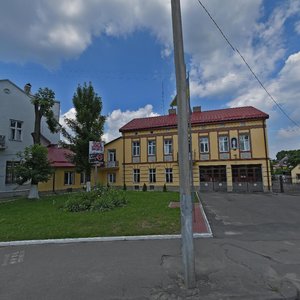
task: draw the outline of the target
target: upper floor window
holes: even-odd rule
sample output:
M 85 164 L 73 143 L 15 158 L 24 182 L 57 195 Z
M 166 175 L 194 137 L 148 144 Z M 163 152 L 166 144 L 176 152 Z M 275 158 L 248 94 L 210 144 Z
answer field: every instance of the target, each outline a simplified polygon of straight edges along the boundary
M 155 183 L 156 181 L 156 170 L 155 168 L 151 168 L 150 170 L 149 168 L 149 182 L 151 183 Z
M 116 151 L 114 150 L 108 150 L 108 161 L 110 162 L 114 161 L 112 162 L 116 161 Z
M 148 155 L 155 155 L 156 153 L 156 144 L 155 140 L 151 140 L 149 141 L 148 142 Z
M 209 151 L 209 141 L 208 137 L 201 137 L 200 140 L 200 152 L 203 153 L 208 153 Z
M 140 169 L 134 169 L 133 172 L 133 182 L 135 183 L 139 183 L 140 181 Z
M 241 136 L 240 134 L 239 141 L 240 147 L 240 151 L 250 151 L 250 139 L 249 134 L 242 134 Z
M 140 142 L 138 141 L 133 141 L 132 144 L 132 152 L 133 156 L 140 156 Z
M 219 137 L 219 151 L 222 152 L 227 152 L 229 151 L 229 147 L 228 136 L 223 136 Z
M 167 155 L 173 154 L 172 153 L 172 140 L 164 140 L 164 154 Z
M 17 141 L 21 141 L 22 139 L 22 126 L 23 122 L 15 120 L 10 120 L 11 137 L 11 140 Z

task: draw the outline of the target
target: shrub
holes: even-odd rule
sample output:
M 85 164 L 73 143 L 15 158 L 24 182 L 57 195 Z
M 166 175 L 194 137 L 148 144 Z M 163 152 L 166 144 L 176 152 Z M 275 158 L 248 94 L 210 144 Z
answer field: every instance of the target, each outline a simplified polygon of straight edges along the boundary
M 124 182 L 123 189 L 125 192 L 127 189 L 127 187 L 125 183 Z
M 90 192 L 81 192 L 75 195 L 71 195 L 65 203 L 64 210 L 71 212 L 90 211 L 106 211 L 110 210 L 114 208 L 123 206 L 127 204 L 126 196 L 124 192 L 122 191 L 107 187 L 98 186 Z
M 163 187 L 163 192 L 167 192 L 167 188 L 165 183 Z
M 142 190 L 144 192 L 148 191 L 147 190 L 147 186 L 144 182 Z

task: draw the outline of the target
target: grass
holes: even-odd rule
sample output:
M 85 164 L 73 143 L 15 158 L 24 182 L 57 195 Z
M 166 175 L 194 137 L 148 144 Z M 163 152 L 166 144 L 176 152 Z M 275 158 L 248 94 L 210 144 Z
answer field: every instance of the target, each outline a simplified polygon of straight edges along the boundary
M 170 234 L 179 233 L 180 229 L 180 213 L 178 208 L 168 208 L 169 201 L 178 201 L 179 197 L 179 193 L 169 192 L 139 192 L 127 191 L 126 196 L 128 200 L 128 204 L 124 207 L 116 208 L 114 210 L 105 212 L 82 212 L 76 213 L 63 211 L 61 208 L 64 203 L 72 195 L 65 195 L 45 196 L 38 200 L 31 200 L 22 198 L 12 202 L 0 203 L 0 241 L 26 240 L 37 239 L 66 238 L 131 235 Z

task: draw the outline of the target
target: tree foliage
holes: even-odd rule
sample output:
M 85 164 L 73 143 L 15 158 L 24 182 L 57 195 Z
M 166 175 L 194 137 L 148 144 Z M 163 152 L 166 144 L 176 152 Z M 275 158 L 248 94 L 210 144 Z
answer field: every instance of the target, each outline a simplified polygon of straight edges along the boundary
M 85 82 L 83 86 L 79 85 L 73 97 L 73 104 L 76 112 L 75 115 L 75 119 L 69 118 L 65 118 L 65 121 L 69 129 L 63 127 L 62 131 L 63 135 L 67 141 L 62 143 L 64 147 L 70 149 L 74 154 L 69 159 L 74 163 L 78 172 L 85 172 L 89 181 L 92 165 L 88 162 L 89 154 L 89 141 L 100 141 L 103 131 L 105 117 L 101 115 L 102 107 L 102 99 L 95 92 L 91 82 L 88 86 Z
M 55 119 L 54 114 L 52 109 L 55 103 L 55 92 L 48 88 L 40 88 L 36 94 L 33 97 L 31 101 L 34 106 L 35 114 L 34 132 L 32 134 L 34 144 L 40 144 L 41 132 L 41 121 L 42 117 L 45 117 L 49 130 L 53 133 L 59 131 L 59 122 Z
M 288 167 L 289 167 L 293 168 L 299 164 L 300 164 L 300 149 L 296 150 L 283 150 L 279 151 L 276 155 L 277 160 L 279 161 L 285 157 L 287 157 L 287 163 Z
M 38 144 L 36 144 L 25 148 L 24 152 L 17 153 L 20 159 L 20 164 L 16 166 L 17 183 L 21 185 L 30 180 L 33 185 L 37 185 L 40 182 L 47 182 L 52 174 L 52 169 L 47 157 L 47 152 L 48 154 L 47 148 Z

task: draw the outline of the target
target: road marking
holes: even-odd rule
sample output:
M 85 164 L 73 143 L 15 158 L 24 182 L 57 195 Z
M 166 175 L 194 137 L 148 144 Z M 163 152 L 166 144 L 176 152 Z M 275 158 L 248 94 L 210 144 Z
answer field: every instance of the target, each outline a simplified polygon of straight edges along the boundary
M 8 254 L 5 255 L 4 258 L 2 265 L 2 266 L 13 265 L 18 263 L 22 263 L 24 260 L 25 251 L 23 250 L 19 251 L 16 251 L 12 253 Z
M 226 230 L 225 235 L 241 235 L 242 233 L 241 232 L 227 231 Z

